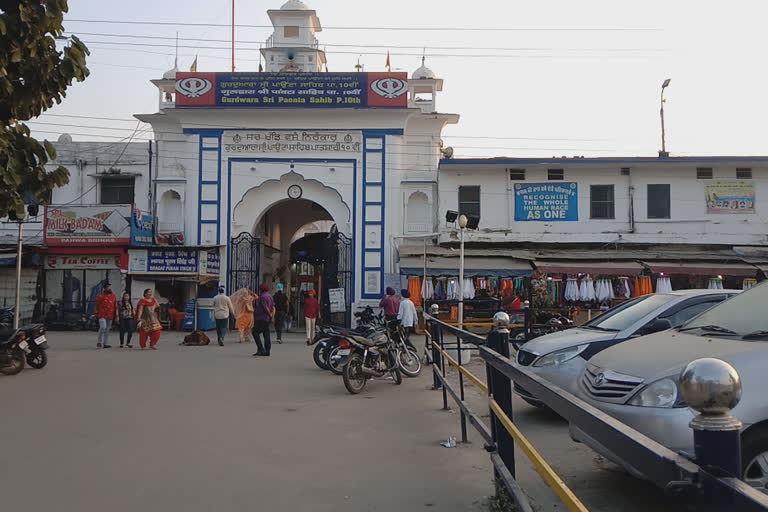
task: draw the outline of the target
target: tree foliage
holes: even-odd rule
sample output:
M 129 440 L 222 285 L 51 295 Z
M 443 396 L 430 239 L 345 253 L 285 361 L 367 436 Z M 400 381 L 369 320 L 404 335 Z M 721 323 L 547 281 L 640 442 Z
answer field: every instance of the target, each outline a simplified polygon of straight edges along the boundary
M 22 122 L 38 116 L 65 97 L 67 88 L 76 80 L 83 81 L 89 74 L 85 61 L 89 51 L 79 39 L 73 36 L 61 51 L 57 50 L 56 43 L 63 35 L 62 17 L 68 10 L 67 0 L 0 0 L 0 216 L 13 209 L 20 219 L 24 213 L 24 193 L 44 198 L 49 191 L 68 182 L 69 176 L 67 169 L 61 166 L 52 171 L 46 171 L 45 164 L 56 157 L 55 147 L 46 140 L 41 143 L 30 135 L 30 129 Z

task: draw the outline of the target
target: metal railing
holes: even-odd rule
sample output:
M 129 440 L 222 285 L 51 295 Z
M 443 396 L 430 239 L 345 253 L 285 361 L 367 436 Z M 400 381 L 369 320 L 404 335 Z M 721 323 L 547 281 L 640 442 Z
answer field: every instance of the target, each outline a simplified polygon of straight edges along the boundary
M 448 394 L 461 409 L 460 425 L 462 442 L 467 442 L 467 421 L 473 425 L 484 440 L 491 457 L 497 482 L 501 482 L 521 511 L 531 510 L 527 498 L 515 480 L 515 444 L 526 455 L 537 471 L 570 511 L 588 511 L 585 506 L 541 456 L 513 422 L 512 384 L 516 382 L 554 411 L 637 469 L 653 483 L 698 510 L 707 511 L 768 511 L 768 497 L 737 478 L 740 468 L 727 470 L 706 460 L 693 461 L 667 448 L 533 373 L 525 367 L 514 365 L 511 359 L 507 316 L 504 324 L 498 319 L 494 330 L 485 338 L 460 329 L 425 313 L 424 318 L 428 324 L 427 341 L 433 363 L 434 389 L 443 390 L 443 409 L 448 409 Z M 464 382 L 465 378 L 489 396 L 490 425 L 486 425 L 465 401 Z M 486 382 L 462 366 L 462 351 L 477 349 L 486 364 Z M 454 389 L 446 377 L 447 364 L 458 370 L 459 390 Z M 447 355 L 446 334 L 457 339 L 453 345 L 457 358 Z M 707 431 L 706 443 L 729 440 Z M 713 451 L 721 454 L 723 447 L 719 446 Z M 738 452 L 740 448 L 737 441 L 735 447 L 728 445 Z

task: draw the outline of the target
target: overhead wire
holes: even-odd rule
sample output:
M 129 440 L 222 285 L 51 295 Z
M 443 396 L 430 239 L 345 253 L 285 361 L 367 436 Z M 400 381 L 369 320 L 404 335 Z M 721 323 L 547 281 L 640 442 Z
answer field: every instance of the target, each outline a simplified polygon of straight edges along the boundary
M 546 32 L 655 32 L 663 29 L 655 27 L 465 27 L 432 27 L 428 26 L 416 27 L 390 26 L 332 26 L 324 25 L 323 30 L 354 30 L 377 31 L 415 31 L 419 32 L 432 31 L 463 32 Z M 103 20 L 67 18 L 64 22 L 111 24 L 162 26 L 216 27 L 231 28 L 232 24 L 224 24 L 193 22 L 174 22 L 131 20 Z M 235 28 L 260 28 L 273 29 L 274 25 L 240 24 L 235 24 Z M 298 26 L 302 28 L 314 29 L 314 26 Z

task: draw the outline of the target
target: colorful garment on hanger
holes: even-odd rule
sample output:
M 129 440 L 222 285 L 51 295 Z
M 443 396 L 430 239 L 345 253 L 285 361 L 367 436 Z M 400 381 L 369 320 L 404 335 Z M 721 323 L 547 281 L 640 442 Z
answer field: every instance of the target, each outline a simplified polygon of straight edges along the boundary
M 580 300 L 579 286 L 576 278 L 568 278 L 566 283 L 565 296 L 565 300 L 568 302 L 576 302 Z
M 408 284 L 408 290 L 411 295 L 411 300 L 415 306 L 419 307 L 422 305 L 421 294 L 421 278 L 417 276 L 409 277 Z
M 421 292 L 422 297 L 426 300 L 432 300 L 435 294 L 435 290 L 433 280 L 427 276 L 427 279 L 422 283 Z
M 446 278 L 438 278 L 436 281 L 435 290 L 434 295 L 436 300 L 444 300 L 445 298 Z
M 664 276 L 659 276 L 656 281 L 656 293 L 670 293 L 673 291 L 670 277 Z
M 471 278 L 465 278 L 463 284 L 463 300 L 469 300 L 474 299 L 475 295 L 475 288 L 473 282 Z
M 448 279 L 446 287 L 446 300 L 458 300 L 458 279 L 450 278 L 452 279 Z
M 619 277 L 618 291 L 617 295 L 626 299 L 632 298 L 632 292 L 630 287 L 629 278 L 627 277 Z

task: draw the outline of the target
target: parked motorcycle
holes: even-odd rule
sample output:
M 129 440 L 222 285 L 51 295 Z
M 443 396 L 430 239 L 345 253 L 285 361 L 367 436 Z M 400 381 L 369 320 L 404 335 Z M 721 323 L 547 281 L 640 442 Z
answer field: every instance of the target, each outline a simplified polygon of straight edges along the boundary
M 400 369 L 403 374 L 408 377 L 418 377 L 422 369 L 422 363 L 419 356 L 418 351 L 409 340 L 405 329 L 398 320 L 393 320 L 388 324 L 390 335 L 397 352 L 397 361 Z
M 359 394 L 365 387 L 368 379 L 384 377 L 388 372 L 392 377 L 396 385 L 402 384 L 402 377 L 397 359 L 397 350 L 387 331 L 381 330 L 368 337 L 356 336 L 348 336 L 339 343 L 342 348 L 349 348 L 350 354 L 343 370 L 343 383 L 350 394 Z
M 48 357 L 46 352 L 49 347 L 45 333 L 45 327 L 41 324 L 32 324 L 27 326 L 21 327 L 24 331 L 29 344 L 29 351 L 26 355 L 26 361 L 29 366 L 36 369 L 42 369 L 47 365 Z
M 29 343 L 35 343 L 35 339 L 27 335 L 27 327 L 18 329 L 0 329 L 0 373 L 7 375 L 15 375 L 21 372 L 24 368 L 29 356 L 33 353 Z M 42 343 L 46 342 L 43 336 Z
M 310 345 L 316 345 L 313 354 L 313 360 L 318 367 L 325 370 L 330 370 L 337 375 L 342 375 L 343 366 L 346 362 L 346 354 L 339 347 L 339 341 L 348 335 L 358 335 L 365 336 L 371 333 L 376 325 L 380 325 L 384 318 L 380 314 L 378 319 L 369 305 L 355 313 L 358 329 L 349 329 L 335 326 L 325 325 L 318 327 L 315 337 Z

